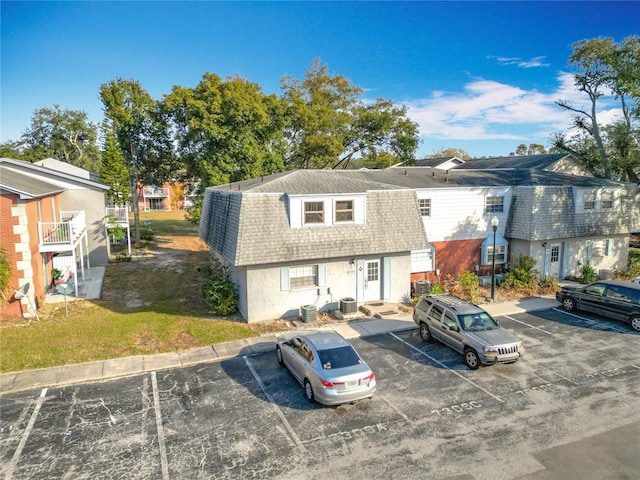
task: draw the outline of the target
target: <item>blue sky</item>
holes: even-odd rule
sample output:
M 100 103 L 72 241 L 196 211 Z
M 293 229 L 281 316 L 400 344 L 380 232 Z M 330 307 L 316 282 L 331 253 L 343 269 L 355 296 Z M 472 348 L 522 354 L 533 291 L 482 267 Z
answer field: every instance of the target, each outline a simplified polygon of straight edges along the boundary
M 571 98 L 578 107 L 587 100 L 575 94 L 567 63 L 573 41 L 607 35 L 619 41 L 630 35 L 640 35 L 640 2 L 233 2 L 1 2 L 1 141 L 16 140 L 29 125 L 34 109 L 54 105 L 87 112 L 91 121 L 102 121 L 99 86 L 116 78 L 134 78 L 158 100 L 174 86 L 195 87 L 206 71 L 225 77 L 237 74 L 260 85 L 266 93 L 279 93 L 282 76 L 289 75 L 302 79 L 312 60 L 318 56 L 333 74 L 342 74 L 365 91 L 365 99 L 385 98 L 407 106 L 411 118 L 419 123 L 421 140 L 418 157 L 446 147 L 462 148 L 473 156 L 508 155 L 520 144 L 539 143 L 547 146 L 550 132 L 568 129 L 569 118 L 553 101 Z M 611 119 L 616 114 L 615 105 L 603 105 L 601 119 Z

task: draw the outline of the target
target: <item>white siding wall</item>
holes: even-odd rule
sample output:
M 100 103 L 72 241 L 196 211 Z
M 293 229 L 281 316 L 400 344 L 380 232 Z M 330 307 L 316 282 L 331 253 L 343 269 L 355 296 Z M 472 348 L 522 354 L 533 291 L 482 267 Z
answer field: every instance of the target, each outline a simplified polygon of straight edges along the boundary
M 511 200 L 512 192 L 510 187 L 473 188 L 448 188 L 421 190 L 416 191 L 418 199 L 431 199 L 431 217 L 422 217 L 429 242 L 464 240 L 485 238 L 491 231 L 491 220 L 495 215 L 500 221 L 497 233 L 503 234 Z M 485 213 L 485 200 L 487 196 L 504 197 L 504 207 L 502 213 Z

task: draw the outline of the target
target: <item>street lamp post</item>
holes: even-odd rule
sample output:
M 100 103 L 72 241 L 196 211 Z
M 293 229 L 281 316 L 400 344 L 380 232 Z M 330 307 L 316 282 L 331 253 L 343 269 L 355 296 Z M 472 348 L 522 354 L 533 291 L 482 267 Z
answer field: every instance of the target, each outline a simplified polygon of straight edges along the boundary
M 493 240 L 492 263 L 492 268 L 491 291 L 491 299 L 493 302 L 495 294 L 495 267 L 496 245 L 496 232 L 499 224 L 499 220 L 495 215 L 491 221 L 493 232 Z

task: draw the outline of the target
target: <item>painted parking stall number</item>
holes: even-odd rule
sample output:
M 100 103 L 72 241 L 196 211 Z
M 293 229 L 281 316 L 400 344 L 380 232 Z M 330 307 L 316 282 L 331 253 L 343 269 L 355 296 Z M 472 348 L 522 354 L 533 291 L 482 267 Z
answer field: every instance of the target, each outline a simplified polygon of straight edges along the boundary
M 439 409 L 433 410 L 431 412 L 432 414 L 443 415 L 449 415 L 461 413 L 481 408 L 482 404 L 478 402 L 474 401 L 467 402 L 453 405 Z

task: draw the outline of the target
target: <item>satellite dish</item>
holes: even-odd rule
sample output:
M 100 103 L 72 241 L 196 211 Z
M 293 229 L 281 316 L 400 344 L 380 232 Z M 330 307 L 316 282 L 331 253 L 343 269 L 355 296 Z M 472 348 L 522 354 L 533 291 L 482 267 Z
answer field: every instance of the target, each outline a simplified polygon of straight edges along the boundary
M 26 296 L 28 292 L 30 287 L 30 283 L 28 282 L 22 286 L 14 293 L 14 297 L 16 300 L 20 300 Z

